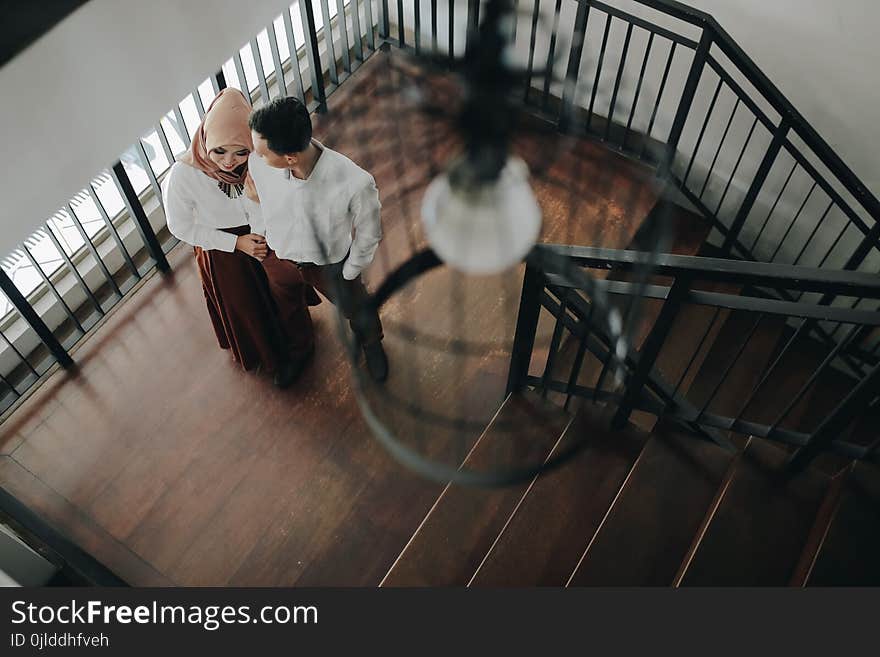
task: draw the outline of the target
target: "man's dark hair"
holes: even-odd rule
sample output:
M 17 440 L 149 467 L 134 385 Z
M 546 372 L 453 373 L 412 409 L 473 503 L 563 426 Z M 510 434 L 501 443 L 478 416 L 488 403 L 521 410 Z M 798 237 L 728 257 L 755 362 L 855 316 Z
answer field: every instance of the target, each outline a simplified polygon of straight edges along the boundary
M 310 117 L 307 109 L 301 101 L 294 97 L 285 97 L 275 99 L 252 113 L 249 119 L 249 127 L 265 139 L 270 150 L 280 155 L 302 152 L 308 147 L 312 136 L 312 127 Z

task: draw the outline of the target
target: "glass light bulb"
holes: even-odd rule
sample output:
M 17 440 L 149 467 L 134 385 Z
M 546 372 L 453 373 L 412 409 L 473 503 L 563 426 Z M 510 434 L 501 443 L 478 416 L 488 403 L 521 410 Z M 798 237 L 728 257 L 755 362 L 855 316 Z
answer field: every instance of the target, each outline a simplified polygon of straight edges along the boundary
M 448 174 L 442 174 L 430 183 L 424 194 L 421 211 L 428 241 L 439 258 L 452 267 L 471 274 L 490 274 L 502 271 L 521 261 L 537 241 L 541 225 L 541 212 L 528 181 L 528 167 L 520 158 L 510 157 L 495 182 L 472 188 L 451 185 Z

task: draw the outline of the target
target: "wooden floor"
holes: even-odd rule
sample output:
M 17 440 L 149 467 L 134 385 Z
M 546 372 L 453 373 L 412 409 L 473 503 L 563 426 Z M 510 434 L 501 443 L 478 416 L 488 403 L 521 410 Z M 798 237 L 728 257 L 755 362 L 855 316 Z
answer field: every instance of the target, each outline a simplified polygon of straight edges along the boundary
M 319 338 L 316 358 L 304 377 L 288 390 L 278 391 L 264 375 L 241 372 L 215 343 L 190 249 L 181 244 L 170 255 L 173 274 L 153 276 L 75 350 L 78 373 L 56 372 L 0 429 L 0 485 L 133 585 L 378 585 L 443 488 L 414 474 L 393 460 L 368 430 L 353 393 L 351 372 L 336 334 L 336 317 L 327 301 L 313 310 Z M 377 411 L 409 444 L 452 464 L 459 463 L 502 402 L 522 272 L 470 280 L 443 268 L 419 278 L 382 308 L 391 373 L 386 392 L 398 402 L 378 404 Z M 404 107 L 409 96 L 391 86 L 386 55 L 376 55 L 331 97 L 330 112 L 317 123 L 316 136 L 374 172 L 381 193 L 385 238 L 367 280 L 371 288 L 423 244 L 416 219 L 421 191 L 457 143 L 444 126 L 433 128 Z M 590 142 L 567 144 L 543 138 L 553 165 L 533 185 L 546 216 L 542 240 L 619 247 L 626 245 L 656 200 L 651 172 Z M 468 418 L 471 428 L 449 427 L 405 411 L 408 402 L 439 415 Z M 534 157 L 546 157 L 531 140 L 516 144 L 535 169 Z M 469 342 L 468 354 L 448 348 L 453 338 Z M 339 118 L 355 110 L 359 120 Z

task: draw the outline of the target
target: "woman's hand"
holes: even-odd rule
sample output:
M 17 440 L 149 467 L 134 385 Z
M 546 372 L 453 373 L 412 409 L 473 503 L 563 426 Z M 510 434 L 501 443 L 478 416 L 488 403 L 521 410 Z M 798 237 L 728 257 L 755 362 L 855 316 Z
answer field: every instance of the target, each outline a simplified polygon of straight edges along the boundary
M 260 200 L 257 192 L 255 186 L 254 182 L 249 172 L 248 172 L 245 179 L 244 184 L 244 190 L 245 194 L 248 198 L 254 202 L 259 204 Z
M 237 237 L 236 244 L 236 250 L 245 253 L 261 262 L 266 258 L 268 251 L 268 247 L 263 236 L 256 234 L 250 234 Z

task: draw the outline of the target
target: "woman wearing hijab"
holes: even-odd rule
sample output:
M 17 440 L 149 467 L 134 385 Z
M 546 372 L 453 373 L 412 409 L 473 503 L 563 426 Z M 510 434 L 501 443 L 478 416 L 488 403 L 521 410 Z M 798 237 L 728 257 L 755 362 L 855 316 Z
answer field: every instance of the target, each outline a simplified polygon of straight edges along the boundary
M 314 350 L 314 334 L 306 300 L 320 301 L 304 282 L 302 298 L 286 297 L 284 308 L 279 309 L 271 295 L 261 261 L 267 254 L 266 238 L 251 231 L 251 221 L 260 226 L 260 207 L 246 195 L 248 156 L 253 148 L 248 119 L 251 109 L 243 94 L 235 88 L 221 90 L 210 105 L 188 151 L 171 168 L 162 186 L 168 229 L 180 240 L 192 245 L 209 313 L 220 347 L 231 351 L 233 357 L 246 371 L 257 368 L 273 374 L 275 384 L 283 388 L 296 379 Z

